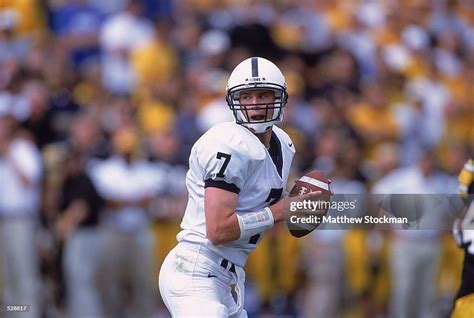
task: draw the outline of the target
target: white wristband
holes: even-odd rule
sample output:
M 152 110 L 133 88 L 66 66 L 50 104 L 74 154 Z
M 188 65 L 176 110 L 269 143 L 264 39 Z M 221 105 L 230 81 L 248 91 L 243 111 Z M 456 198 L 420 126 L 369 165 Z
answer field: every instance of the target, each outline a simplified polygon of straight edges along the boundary
M 273 215 L 269 207 L 267 207 L 262 210 L 255 212 L 248 212 L 240 215 L 236 213 L 239 224 L 240 230 L 240 235 L 239 239 L 248 238 L 260 233 L 267 229 L 271 228 L 274 224 L 274 220 Z

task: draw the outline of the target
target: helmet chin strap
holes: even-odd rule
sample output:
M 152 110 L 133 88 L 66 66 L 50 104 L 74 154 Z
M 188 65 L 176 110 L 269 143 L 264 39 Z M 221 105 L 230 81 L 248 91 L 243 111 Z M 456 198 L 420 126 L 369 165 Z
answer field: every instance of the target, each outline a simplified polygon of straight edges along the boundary
M 270 122 L 262 123 L 244 123 L 240 124 L 247 128 L 251 131 L 256 134 L 263 133 L 270 130 L 276 122 L 274 121 Z
M 234 112 L 234 115 L 237 123 L 245 127 L 251 131 L 252 132 L 256 134 L 264 133 L 269 130 L 276 124 L 281 123 L 283 119 L 283 110 L 279 110 L 280 114 L 275 114 L 276 118 L 273 118 L 272 120 L 264 122 L 249 122 L 246 116 L 243 112 L 244 111 L 238 111 Z

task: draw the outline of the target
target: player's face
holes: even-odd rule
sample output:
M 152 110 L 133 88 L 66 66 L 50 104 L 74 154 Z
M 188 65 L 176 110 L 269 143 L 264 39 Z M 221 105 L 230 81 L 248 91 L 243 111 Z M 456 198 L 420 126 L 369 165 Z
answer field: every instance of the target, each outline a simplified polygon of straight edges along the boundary
M 271 108 L 267 110 L 267 105 L 272 105 L 275 101 L 275 95 L 274 91 L 270 90 L 262 89 L 254 89 L 256 90 L 251 90 L 241 91 L 239 99 L 240 103 L 245 110 L 243 112 L 249 122 L 261 122 L 265 120 L 265 119 L 269 120 L 273 118 L 274 109 Z

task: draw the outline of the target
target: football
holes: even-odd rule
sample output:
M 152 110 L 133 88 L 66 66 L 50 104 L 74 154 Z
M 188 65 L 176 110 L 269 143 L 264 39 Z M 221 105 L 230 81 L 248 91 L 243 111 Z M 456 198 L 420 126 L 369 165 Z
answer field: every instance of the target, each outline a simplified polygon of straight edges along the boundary
M 296 180 L 294 185 L 289 194 L 289 197 L 301 196 L 314 191 L 322 191 L 321 202 L 329 202 L 331 194 L 330 183 L 324 172 L 319 170 L 313 170 Z M 298 222 L 292 222 L 290 218 L 287 222 L 287 226 L 292 236 L 299 238 L 308 234 L 318 227 L 320 223 L 317 219 L 310 223 Z M 329 206 L 327 204 L 326 213 Z
M 322 194 L 330 196 L 331 192 L 329 185 L 329 181 L 324 172 L 319 170 L 313 170 L 294 182 L 295 184 L 290 192 L 289 196 L 291 197 L 296 196 L 300 196 L 310 192 L 317 191 L 322 191 Z

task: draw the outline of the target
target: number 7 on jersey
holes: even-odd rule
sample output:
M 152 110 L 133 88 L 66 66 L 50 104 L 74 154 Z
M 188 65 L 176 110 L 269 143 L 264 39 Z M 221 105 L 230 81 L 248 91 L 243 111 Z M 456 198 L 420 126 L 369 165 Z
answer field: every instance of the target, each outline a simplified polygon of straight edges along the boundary
M 224 173 L 230 161 L 232 155 L 220 152 L 217 152 L 216 158 L 220 160 L 220 159 L 224 158 L 224 162 L 221 168 L 216 176 L 222 178 L 226 177 Z

